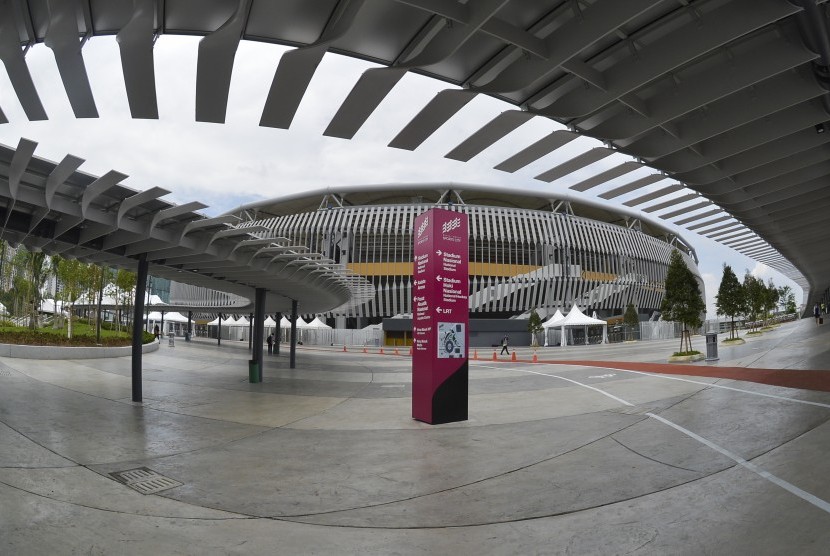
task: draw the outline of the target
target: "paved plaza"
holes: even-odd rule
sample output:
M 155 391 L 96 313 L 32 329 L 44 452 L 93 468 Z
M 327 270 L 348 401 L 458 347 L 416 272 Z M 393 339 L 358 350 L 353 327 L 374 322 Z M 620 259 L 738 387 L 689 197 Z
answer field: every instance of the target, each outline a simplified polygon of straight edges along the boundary
M 738 347 L 720 347 L 720 361 L 681 368 L 664 363 L 676 341 L 541 348 L 534 364 L 530 348 L 518 348 L 518 362 L 480 352 L 470 366 L 469 421 L 432 427 L 411 419 L 410 358 L 353 347 L 298 348 L 297 369 L 289 369 L 286 346 L 278 356 L 266 356 L 263 384 L 248 384 L 247 342 L 183 341 L 144 356 L 144 405 L 131 402 L 129 358 L 59 361 L 0 358 L 0 554 L 817 554 L 826 554 L 830 539 L 830 394 L 819 379 L 815 390 L 753 382 L 755 369 L 775 369 L 781 374 L 830 370 L 829 329 L 809 319 L 786 324 Z M 656 368 L 680 370 L 685 374 L 654 374 Z M 743 381 L 734 379 L 734 369 L 744 369 Z

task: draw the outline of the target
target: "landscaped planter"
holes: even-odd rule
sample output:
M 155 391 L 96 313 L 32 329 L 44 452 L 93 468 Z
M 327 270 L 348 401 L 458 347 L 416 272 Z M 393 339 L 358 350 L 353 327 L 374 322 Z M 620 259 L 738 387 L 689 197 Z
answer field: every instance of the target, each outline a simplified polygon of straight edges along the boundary
M 85 359 L 126 357 L 131 355 L 132 346 L 103 347 L 93 346 L 54 346 L 32 345 L 0 344 L 0 357 L 4 357 L 28 359 L 58 360 L 67 359 Z M 151 342 L 142 346 L 142 353 L 150 353 L 159 349 L 159 342 Z
M 697 354 L 684 356 L 673 356 L 669 357 L 668 362 L 695 362 L 704 360 L 705 356 L 701 353 Z
M 742 345 L 746 343 L 746 341 L 742 338 L 737 338 L 739 339 L 729 340 L 725 340 L 721 342 L 721 345 L 726 346 L 731 346 Z

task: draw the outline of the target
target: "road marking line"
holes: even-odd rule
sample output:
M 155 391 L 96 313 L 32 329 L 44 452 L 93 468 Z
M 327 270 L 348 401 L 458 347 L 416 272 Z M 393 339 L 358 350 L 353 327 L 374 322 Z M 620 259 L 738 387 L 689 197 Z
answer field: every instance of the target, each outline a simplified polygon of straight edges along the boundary
M 578 367 L 595 369 L 601 368 L 637 374 L 650 377 L 668 380 L 673 380 L 739 392 L 764 397 L 821 407 L 830 409 L 830 404 L 781 396 L 777 395 L 751 391 L 733 387 L 689 379 L 666 375 L 613 367 L 599 367 L 591 365 L 564 364 L 554 363 L 546 363 L 543 365 L 552 365 Z M 725 378 L 729 380 L 741 380 L 739 379 L 733 379 Z M 716 379 L 722 377 L 712 377 Z
M 705 438 L 671 421 L 653 413 L 649 412 L 644 414 L 682 433 L 733 460 L 739 465 L 807 502 L 830 514 L 830 503 L 810 493 L 805 491 L 748 461 Z M 598 388 L 567 378 L 557 375 L 522 369 L 506 368 L 508 370 L 560 379 L 594 391 L 617 401 L 627 406 L 635 406 L 633 404 Z M 650 376 L 656 376 L 649 373 L 641 373 Z M 496 368 L 483 365 L 481 367 Z M 708 383 L 700 383 L 708 386 Z

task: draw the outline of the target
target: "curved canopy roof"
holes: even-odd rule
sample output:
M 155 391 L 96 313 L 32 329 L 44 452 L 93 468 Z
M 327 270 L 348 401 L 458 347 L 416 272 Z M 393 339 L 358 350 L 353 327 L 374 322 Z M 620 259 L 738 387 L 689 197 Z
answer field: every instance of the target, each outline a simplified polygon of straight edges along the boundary
M 289 311 L 294 299 L 307 312 L 321 312 L 373 293 L 372 286 L 363 279 L 344 270 L 339 265 L 256 226 L 238 227 L 239 219 L 226 216 L 207 218 L 196 211 L 206 206 L 198 202 L 177 205 L 161 200 L 169 191 L 156 187 L 140 192 L 119 184 L 126 176 L 113 170 L 98 178 L 77 170 L 84 161 L 69 154 L 58 164 L 34 157 L 36 143 L 23 139 L 17 150 L 0 145 L 0 236 L 14 246 L 22 244 L 33 250 L 113 267 L 135 269 L 139 257 L 147 257 L 153 275 L 234 294 L 253 301 L 256 288 L 266 290 L 266 311 Z M 250 304 L 233 308 L 244 313 Z
M 830 208 L 828 189 L 830 134 L 823 132 L 829 119 L 830 49 L 824 0 L 441 0 L 330 0 L 270 2 L 247 0 L 78 0 L 70 1 L 10 0 L 0 4 L 0 53 L 21 104 L 31 121 L 47 118 L 25 62 L 24 50 L 38 41 L 53 49 L 68 97 L 77 118 L 98 116 L 80 48 L 89 36 L 117 33 L 128 100 L 134 118 L 158 118 L 153 60 L 153 40 L 163 33 L 203 35 L 198 55 L 195 116 L 198 121 L 224 122 L 235 52 L 241 38 L 297 46 L 281 58 L 268 95 L 262 107 L 261 126 L 288 128 L 325 52 L 335 52 L 370 60 L 382 66 L 366 71 L 339 105 L 323 134 L 351 139 L 408 70 L 445 80 L 450 86 L 435 97 L 389 143 L 394 148 L 415 149 L 479 94 L 493 95 L 517 107 L 485 123 L 444 156 L 466 162 L 534 117 L 550 118 L 565 126 L 495 166 L 511 173 L 583 134 L 602 139 L 602 145 L 537 175 L 542 183 L 555 180 L 619 151 L 633 159 L 570 187 L 581 192 L 645 166 L 663 172 L 625 184 L 620 190 L 635 191 L 668 175 L 694 191 L 649 205 L 662 217 L 697 230 L 822 292 L 830 283 L 830 258 L 816 255 L 816 245 L 827 245 L 830 229 L 823 224 Z M 645 190 L 636 202 L 647 203 L 678 189 L 671 185 L 660 192 Z

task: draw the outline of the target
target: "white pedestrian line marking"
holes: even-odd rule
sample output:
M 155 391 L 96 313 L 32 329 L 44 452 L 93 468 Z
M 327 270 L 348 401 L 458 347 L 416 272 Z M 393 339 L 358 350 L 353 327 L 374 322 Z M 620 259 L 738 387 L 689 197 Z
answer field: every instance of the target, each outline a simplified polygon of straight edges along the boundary
M 734 387 L 679 377 L 633 370 L 611 367 L 607 367 L 617 371 L 636 374 L 658 379 L 673 380 L 733 391 L 764 397 L 808 405 L 811 405 L 830 409 L 830 404 L 799 399 L 747 390 Z M 548 365 L 553 366 L 553 365 L 574 367 L 597 368 L 596 366 L 584 365 L 553 363 Z
M 739 465 L 807 502 L 830 514 L 830 503 L 807 492 L 748 461 L 705 438 L 671 421 L 651 412 L 644 414 L 680 432 L 733 460 Z M 598 388 L 558 375 L 529 370 L 506 367 L 506 370 L 526 373 L 560 379 L 594 391 L 610 398 L 626 406 L 634 406 L 634 404 Z M 773 397 L 791 401 L 802 401 L 776 396 L 767 395 L 767 397 Z M 687 381 L 708 386 L 717 386 L 711 384 L 689 380 Z M 648 373 L 639 373 L 657 378 L 661 376 Z M 481 365 L 486 368 L 500 368 L 491 366 Z M 829 407 L 825 404 L 814 404 Z M 742 390 L 726 387 L 732 390 Z M 748 391 L 741 391 L 747 393 L 754 394 Z

